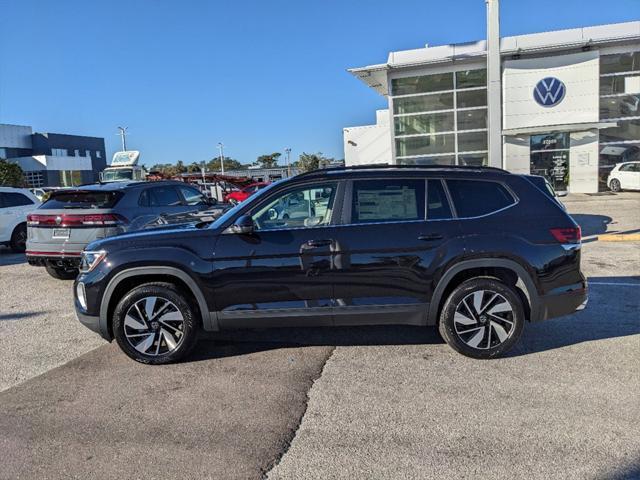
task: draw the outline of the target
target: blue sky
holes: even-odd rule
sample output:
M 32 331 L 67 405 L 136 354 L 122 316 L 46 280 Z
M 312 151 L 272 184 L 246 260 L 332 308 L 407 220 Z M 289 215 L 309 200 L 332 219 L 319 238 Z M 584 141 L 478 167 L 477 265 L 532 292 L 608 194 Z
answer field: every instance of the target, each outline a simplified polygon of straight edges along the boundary
M 375 109 L 387 106 L 385 100 L 345 71 L 349 67 L 385 62 L 389 51 L 481 39 L 485 36 L 485 6 L 483 0 L 323 1 L 295 0 L 210 1 L 124 0 L 0 0 L 0 123 L 33 125 L 35 130 L 105 137 L 109 157 L 119 146 L 116 127 L 121 124 L 130 127 L 129 147 L 141 150 L 144 164 L 207 160 L 217 154 L 217 142 L 225 143 L 225 154 L 247 163 L 259 155 L 292 147 L 292 159 L 302 152 L 321 152 L 342 159 L 342 127 L 373 123 Z M 501 25 L 502 36 L 640 19 L 640 0 L 502 0 Z

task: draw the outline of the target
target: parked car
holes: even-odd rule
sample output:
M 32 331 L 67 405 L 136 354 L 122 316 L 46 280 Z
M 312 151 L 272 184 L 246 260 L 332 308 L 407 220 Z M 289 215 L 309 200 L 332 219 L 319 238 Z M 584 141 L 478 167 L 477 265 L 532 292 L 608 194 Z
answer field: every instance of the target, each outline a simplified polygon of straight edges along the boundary
M 235 205 L 245 200 L 255 193 L 269 185 L 269 182 L 256 182 L 249 185 L 238 190 L 230 192 L 224 196 L 224 201 Z
M 81 253 L 85 246 L 95 240 L 142 228 L 147 224 L 158 221 L 159 217 L 204 210 L 210 207 L 213 202 L 194 187 L 178 181 L 162 181 L 158 182 L 116 182 L 84 186 L 51 192 L 50 196 L 37 210 L 28 216 L 27 260 L 31 265 L 44 266 L 52 277 L 62 279 L 71 279 L 77 276 Z
M 25 250 L 27 235 L 27 217 L 28 213 L 34 210 L 40 205 L 40 200 L 27 189 L 23 189 L 8 187 L 0 187 L 0 245 L 10 246 L 15 252 L 21 252 Z
M 634 161 L 632 162 L 625 162 L 617 164 L 611 171 L 607 180 L 607 184 L 611 191 L 618 192 L 624 190 L 640 190 L 640 161 Z
M 81 272 L 74 285 L 75 309 L 80 322 L 110 341 L 114 339 L 128 356 L 143 363 L 158 364 L 179 360 L 192 350 L 199 330 L 212 331 L 253 327 L 386 324 L 437 326 L 442 336 L 456 351 L 474 358 L 491 358 L 504 354 L 517 343 L 526 321 L 536 322 L 583 309 L 587 300 L 587 283 L 580 269 L 581 234 L 579 226 L 558 204 L 524 177 L 488 167 L 390 167 L 336 168 L 305 173 L 269 186 L 209 224 L 126 234 L 91 243 L 82 254 Z M 272 210 L 294 196 L 311 202 L 306 216 L 273 216 Z

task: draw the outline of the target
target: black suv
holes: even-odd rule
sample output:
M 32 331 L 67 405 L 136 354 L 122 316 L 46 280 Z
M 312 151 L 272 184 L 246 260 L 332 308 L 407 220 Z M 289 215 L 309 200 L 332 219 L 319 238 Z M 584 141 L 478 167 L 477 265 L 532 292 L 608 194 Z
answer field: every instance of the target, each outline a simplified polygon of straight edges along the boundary
M 491 358 L 507 352 L 518 340 L 526 320 L 538 321 L 575 312 L 587 304 L 587 284 L 580 270 L 581 230 L 556 200 L 526 177 L 487 167 L 386 167 L 322 169 L 272 184 L 212 222 L 178 228 L 168 227 L 116 236 L 90 244 L 82 255 L 81 272 L 74 285 L 75 307 L 80 321 L 109 341 L 115 338 L 124 352 L 137 361 L 154 364 L 172 362 L 187 355 L 195 344 L 199 328 L 207 331 L 274 326 L 328 326 L 390 324 L 437 326 L 444 340 L 458 352 L 476 358 Z

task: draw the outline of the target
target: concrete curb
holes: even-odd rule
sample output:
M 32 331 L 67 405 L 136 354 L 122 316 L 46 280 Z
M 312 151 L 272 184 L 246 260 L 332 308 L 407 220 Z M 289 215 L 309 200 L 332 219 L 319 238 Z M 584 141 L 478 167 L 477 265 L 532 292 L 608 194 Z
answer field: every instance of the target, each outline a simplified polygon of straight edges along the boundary
M 598 241 L 609 242 L 631 242 L 640 241 L 640 233 L 635 234 L 609 234 L 599 235 L 597 238 Z

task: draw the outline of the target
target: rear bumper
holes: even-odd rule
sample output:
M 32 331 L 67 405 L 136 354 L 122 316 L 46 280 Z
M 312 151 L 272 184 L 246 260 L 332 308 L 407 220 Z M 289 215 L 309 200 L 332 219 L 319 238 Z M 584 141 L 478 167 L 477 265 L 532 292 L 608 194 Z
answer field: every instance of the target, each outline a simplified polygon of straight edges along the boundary
M 586 282 L 561 292 L 540 297 L 539 302 L 539 321 L 545 320 L 571 314 L 577 311 L 583 310 L 586 306 L 588 301 L 588 291 Z
M 26 257 L 29 264 L 35 266 L 44 266 L 47 264 L 52 264 L 60 266 L 71 267 L 75 268 L 79 267 L 81 258 L 81 252 L 59 252 L 27 250 L 26 253 Z

